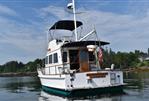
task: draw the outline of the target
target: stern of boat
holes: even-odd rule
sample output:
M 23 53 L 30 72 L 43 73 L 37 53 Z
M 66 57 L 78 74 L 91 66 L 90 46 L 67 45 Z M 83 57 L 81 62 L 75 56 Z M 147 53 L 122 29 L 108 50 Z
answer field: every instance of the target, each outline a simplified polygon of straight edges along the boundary
M 69 75 L 67 75 L 65 79 L 66 79 L 66 89 L 70 90 L 79 89 L 90 89 L 99 88 L 114 87 L 122 86 L 124 85 L 123 80 L 123 75 L 122 71 L 99 71 L 97 72 L 91 72 L 77 73 L 73 73 Z

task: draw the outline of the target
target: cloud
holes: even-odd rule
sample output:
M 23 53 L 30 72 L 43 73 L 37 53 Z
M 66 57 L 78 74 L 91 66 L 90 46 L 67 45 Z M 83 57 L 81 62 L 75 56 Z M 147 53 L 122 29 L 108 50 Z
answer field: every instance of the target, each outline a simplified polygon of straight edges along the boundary
M 40 15 L 44 18 L 49 18 L 49 16 L 55 17 L 55 19 L 67 19 L 73 16 L 68 12 L 67 13 L 67 9 L 63 7 L 59 7 L 48 5 L 50 6 L 45 7 L 40 9 Z
M 111 47 L 116 51 L 133 51 L 136 49 L 146 51 L 148 47 L 145 43 L 149 43 L 149 39 L 148 41 L 149 36 L 149 32 L 148 28 L 149 24 L 149 12 L 146 11 L 144 15 L 142 17 L 134 15 L 129 13 L 127 14 L 123 14 L 111 12 L 106 12 L 98 10 L 91 10 L 85 11 L 85 10 L 81 12 L 86 12 L 79 15 L 77 15 L 77 19 L 83 21 L 84 25 L 83 32 L 81 33 L 86 33 L 92 30 L 94 25 L 95 25 L 98 35 L 99 37 L 100 35 L 100 39 L 106 40 L 111 42 Z M 49 9 L 43 10 L 44 14 L 52 14 L 58 18 L 56 19 L 67 19 L 65 18 L 71 19 L 72 16 L 68 16 L 67 12 L 64 12 L 62 8 L 60 7 L 54 7 L 48 6 Z M 81 10 L 83 10 L 82 8 Z M 58 11 L 60 12 L 57 12 Z
M 42 42 L 43 39 L 44 41 L 44 37 L 42 35 L 43 32 L 32 25 L 28 24 L 21 24 L 18 22 L 8 19 L 1 17 L 0 18 L 0 29 L 1 27 L 0 36 L 3 38 L 0 41 L 1 42 L 3 42 L 13 44 L 17 46 L 19 47 L 17 48 L 21 48 L 27 51 L 33 52 L 37 49 L 35 47 L 42 45 L 39 43 Z M 41 34 L 39 33 L 42 32 Z
M 11 9 L 6 6 L 2 5 L 0 5 L 0 49 L 3 53 L 4 54 L 0 54 L 1 60 L 0 58 L 0 63 L 5 63 L 6 61 L 15 60 L 21 61 L 23 62 L 27 62 L 31 60 L 33 60 L 37 58 L 43 58 L 45 55 L 47 46 L 46 45 L 46 32 L 45 30 L 46 22 L 44 26 L 44 22 L 40 22 L 41 21 L 45 21 L 42 19 L 40 19 L 40 21 L 37 19 L 28 19 L 24 18 L 24 15 L 25 14 L 19 13 L 17 11 Z M 9 15 L 10 16 L 5 16 L 5 15 Z M 25 15 L 26 18 L 28 16 L 26 15 Z M 33 16 L 34 17 L 37 15 Z M 15 15 L 15 19 L 14 17 Z M 17 16 L 18 15 L 20 16 Z
M 146 14 L 146 16 L 142 17 L 141 18 L 133 15 L 119 14 L 106 12 L 96 11 L 89 11 L 88 14 L 90 15 L 84 15 L 87 20 L 87 23 L 95 24 L 98 34 L 101 38 L 102 39 L 108 40 L 111 41 L 111 47 L 115 49 L 113 50 L 120 51 L 132 51 L 136 49 L 137 49 L 141 50 L 146 51 L 148 47 L 146 44 L 147 43 L 149 43 L 149 39 L 148 41 L 149 36 L 149 32 L 148 28 L 149 24 L 149 16 Z M 89 24 L 88 28 L 90 26 Z M 149 12 L 145 12 L 147 13 Z M 96 18 L 96 22 L 95 20 Z
M 3 60 L 1 58 L 1 61 L 13 60 L 30 61 L 28 60 L 34 59 L 38 57 L 44 57 L 44 56 L 46 52 L 47 45 L 46 40 L 46 31 L 48 31 L 49 26 L 50 26 L 58 20 L 63 19 L 73 19 L 73 15 L 65 11 L 65 8 L 62 7 L 52 6 L 51 5 L 40 9 L 37 9 L 36 12 L 37 14 L 33 15 L 34 18 L 39 14 L 38 19 L 25 19 L 22 13 L 17 16 L 19 20 L 11 18 L 12 17 L 5 17 L 2 15 L 16 16 L 18 12 L 15 11 L 5 6 L 1 5 L 0 6 L 0 50 L 5 52 L 2 53 L 4 54 L 0 54 L 0 57 L 3 57 Z M 146 51 L 148 47 L 149 39 L 148 41 L 149 36 L 149 32 L 148 28 L 149 24 L 149 10 L 144 11 L 144 16 L 140 16 L 129 13 L 128 14 L 124 14 L 113 12 L 107 11 L 93 10 L 88 10 L 86 11 L 83 7 L 79 10 L 84 13 L 78 14 L 77 15 L 77 19 L 83 22 L 84 26 L 82 32 L 80 33 L 84 34 L 88 33 L 90 31 L 95 27 L 97 31 L 98 35 L 101 40 L 105 40 L 111 42 L 110 46 L 113 50 L 118 51 L 133 51 L 136 49 Z M 33 10 L 32 13 L 34 13 Z
M 14 10 L 6 6 L 0 4 L 0 15 L 5 15 L 16 16 L 17 14 Z
M 16 60 L 20 60 L 24 62 L 38 58 L 38 57 L 43 58 L 44 55 L 46 50 L 46 35 L 44 31 L 37 27 L 31 24 L 32 23 L 27 24 L 21 23 L 17 21 L 10 19 L 2 17 L 0 17 L 0 49 L 3 50 L 3 54 L 0 55 L 2 57 L 3 57 L 1 61 Z M 4 51 L 4 49 L 6 50 L 8 51 Z M 42 26 L 43 25 L 39 26 L 42 27 Z M 6 46 L 3 45 L 6 44 Z

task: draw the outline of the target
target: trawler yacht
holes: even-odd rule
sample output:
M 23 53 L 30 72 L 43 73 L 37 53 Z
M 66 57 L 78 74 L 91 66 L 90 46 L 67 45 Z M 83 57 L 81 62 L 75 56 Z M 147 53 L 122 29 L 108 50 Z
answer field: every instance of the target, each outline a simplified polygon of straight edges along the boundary
M 96 34 L 96 30 L 94 29 L 90 32 L 80 38 L 78 38 L 77 28 L 82 27 L 83 23 L 80 21 L 76 21 L 75 14 L 74 12 L 74 20 L 63 20 L 57 21 L 54 25 L 49 28 L 49 32 L 54 30 L 55 33 L 58 30 L 66 30 L 71 32 L 75 34 L 75 38 L 55 38 L 50 35 L 51 38 L 48 41 L 48 46 L 46 55 L 45 60 L 45 66 L 37 69 L 38 73 L 38 76 L 40 79 L 42 87 L 43 90 L 56 95 L 69 97 L 74 96 L 95 95 L 106 93 L 109 93 L 122 92 L 124 83 L 123 82 L 123 72 L 118 70 L 114 70 L 113 65 L 112 63 L 111 68 L 103 67 L 101 69 L 101 62 L 103 62 L 102 57 L 102 51 L 101 47 L 105 45 L 109 44 L 109 42 L 102 41 L 97 39 L 98 40 L 92 39 L 94 40 L 87 40 L 87 38 L 91 35 Z M 72 0 L 73 2 L 72 4 L 74 5 L 74 1 Z

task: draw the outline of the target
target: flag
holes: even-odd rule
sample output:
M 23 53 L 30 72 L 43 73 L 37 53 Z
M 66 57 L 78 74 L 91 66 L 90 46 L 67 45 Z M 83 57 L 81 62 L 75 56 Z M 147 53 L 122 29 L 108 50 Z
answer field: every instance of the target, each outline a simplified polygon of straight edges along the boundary
M 98 57 L 100 66 L 102 64 L 103 60 L 103 55 L 102 48 L 99 48 Z

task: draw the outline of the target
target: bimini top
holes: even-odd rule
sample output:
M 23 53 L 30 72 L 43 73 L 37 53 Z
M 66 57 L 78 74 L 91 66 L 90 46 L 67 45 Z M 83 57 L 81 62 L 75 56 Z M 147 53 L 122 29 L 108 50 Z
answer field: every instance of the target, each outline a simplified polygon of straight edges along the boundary
M 78 41 L 74 42 L 70 42 L 63 45 L 62 47 L 86 47 L 88 45 L 99 45 L 97 46 L 101 45 L 101 46 L 105 45 L 110 44 L 109 42 L 99 41 Z
M 54 30 L 58 29 L 67 30 L 73 31 L 75 29 L 74 25 L 74 21 L 72 20 L 61 20 L 57 22 L 48 30 Z M 83 23 L 79 21 L 76 21 L 77 28 L 78 27 L 80 26 L 83 25 Z

